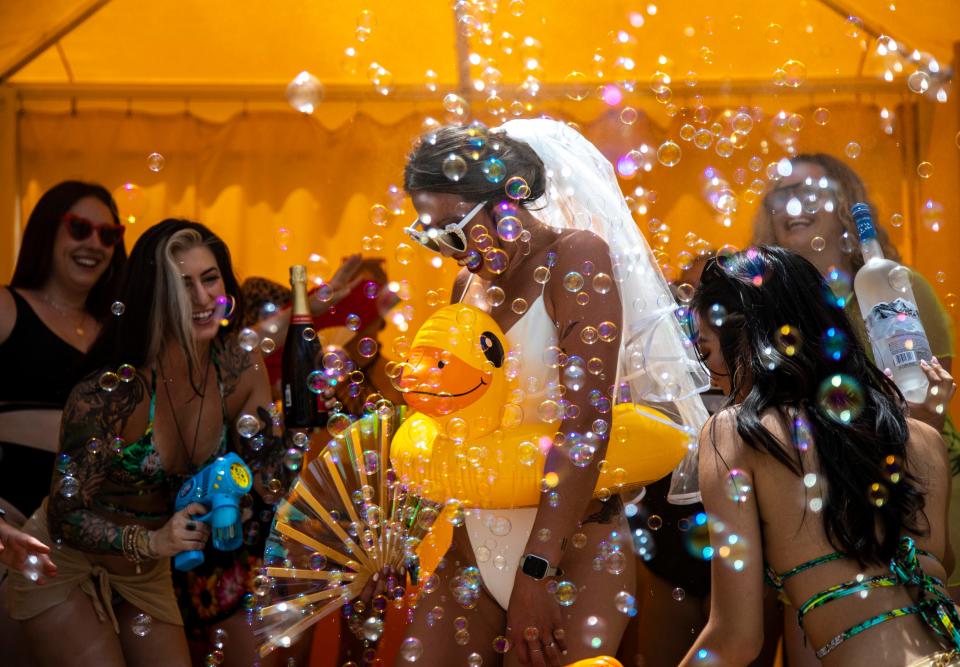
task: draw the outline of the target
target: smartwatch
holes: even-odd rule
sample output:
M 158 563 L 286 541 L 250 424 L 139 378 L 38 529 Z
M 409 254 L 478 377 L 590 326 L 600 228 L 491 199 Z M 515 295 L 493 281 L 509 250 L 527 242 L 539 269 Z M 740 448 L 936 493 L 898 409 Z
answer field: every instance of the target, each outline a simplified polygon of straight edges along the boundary
M 546 558 L 533 554 L 525 554 L 521 560 L 520 569 L 524 574 L 536 580 L 542 580 L 547 577 L 562 576 L 562 571 L 557 567 L 551 566 Z

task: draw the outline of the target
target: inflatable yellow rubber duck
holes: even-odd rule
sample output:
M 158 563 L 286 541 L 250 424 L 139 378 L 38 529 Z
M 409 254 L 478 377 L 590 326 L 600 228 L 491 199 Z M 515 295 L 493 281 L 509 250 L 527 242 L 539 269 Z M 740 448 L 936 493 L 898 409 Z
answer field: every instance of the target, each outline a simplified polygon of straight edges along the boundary
M 520 391 L 505 371 L 509 351 L 504 334 L 491 315 L 466 304 L 453 304 L 437 310 L 415 335 L 407 360 L 401 366 L 399 384 L 408 405 L 416 411 L 401 424 L 391 441 L 390 458 L 399 479 L 417 486 L 419 494 L 435 502 L 460 501 L 465 506 L 491 509 L 537 506 L 543 489 L 556 482 L 543 476 L 544 463 L 558 429 L 558 422 L 523 423 L 521 407 L 514 401 Z M 609 442 L 604 460 L 592 460 L 590 443 L 578 445 L 576 455 L 582 465 L 599 465 L 600 472 L 594 495 L 601 498 L 660 479 L 677 466 L 686 451 L 691 437 L 656 410 L 630 402 L 613 406 Z

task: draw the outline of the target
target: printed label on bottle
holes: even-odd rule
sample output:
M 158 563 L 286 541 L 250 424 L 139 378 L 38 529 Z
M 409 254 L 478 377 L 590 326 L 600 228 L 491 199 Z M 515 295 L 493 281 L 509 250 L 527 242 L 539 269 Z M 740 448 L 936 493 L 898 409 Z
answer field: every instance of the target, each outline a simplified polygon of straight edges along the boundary
M 291 385 L 287 384 L 283 386 L 284 396 L 284 406 L 289 409 L 292 405 L 292 396 Z
M 890 369 L 919 364 L 921 360 L 930 361 L 932 354 L 916 306 L 910 302 L 900 297 L 891 302 L 882 302 L 875 305 L 871 310 L 866 320 L 867 330 L 873 346 L 878 367 Z

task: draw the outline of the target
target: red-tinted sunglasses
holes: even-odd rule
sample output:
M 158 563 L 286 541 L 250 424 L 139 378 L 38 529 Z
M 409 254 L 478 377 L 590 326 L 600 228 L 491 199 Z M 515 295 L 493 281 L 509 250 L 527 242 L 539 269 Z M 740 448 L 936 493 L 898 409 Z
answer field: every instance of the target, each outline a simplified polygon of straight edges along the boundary
M 71 237 L 77 241 L 83 241 L 90 237 L 94 230 L 97 232 L 101 244 L 106 247 L 111 247 L 121 242 L 126 228 L 121 224 L 107 225 L 98 225 L 78 215 L 68 212 L 63 216 L 63 221 Z

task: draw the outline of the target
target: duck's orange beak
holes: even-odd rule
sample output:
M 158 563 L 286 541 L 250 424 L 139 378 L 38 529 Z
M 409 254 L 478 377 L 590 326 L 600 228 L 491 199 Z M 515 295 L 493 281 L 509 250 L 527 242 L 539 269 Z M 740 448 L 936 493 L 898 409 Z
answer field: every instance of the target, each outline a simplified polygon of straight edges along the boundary
M 475 368 L 447 350 L 429 346 L 420 346 L 411 350 L 408 361 L 403 367 L 398 383 L 408 405 L 422 413 L 435 417 L 442 416 L 462 410 L 476 402 L 485 395 L 493 380 L 493 372 Z

